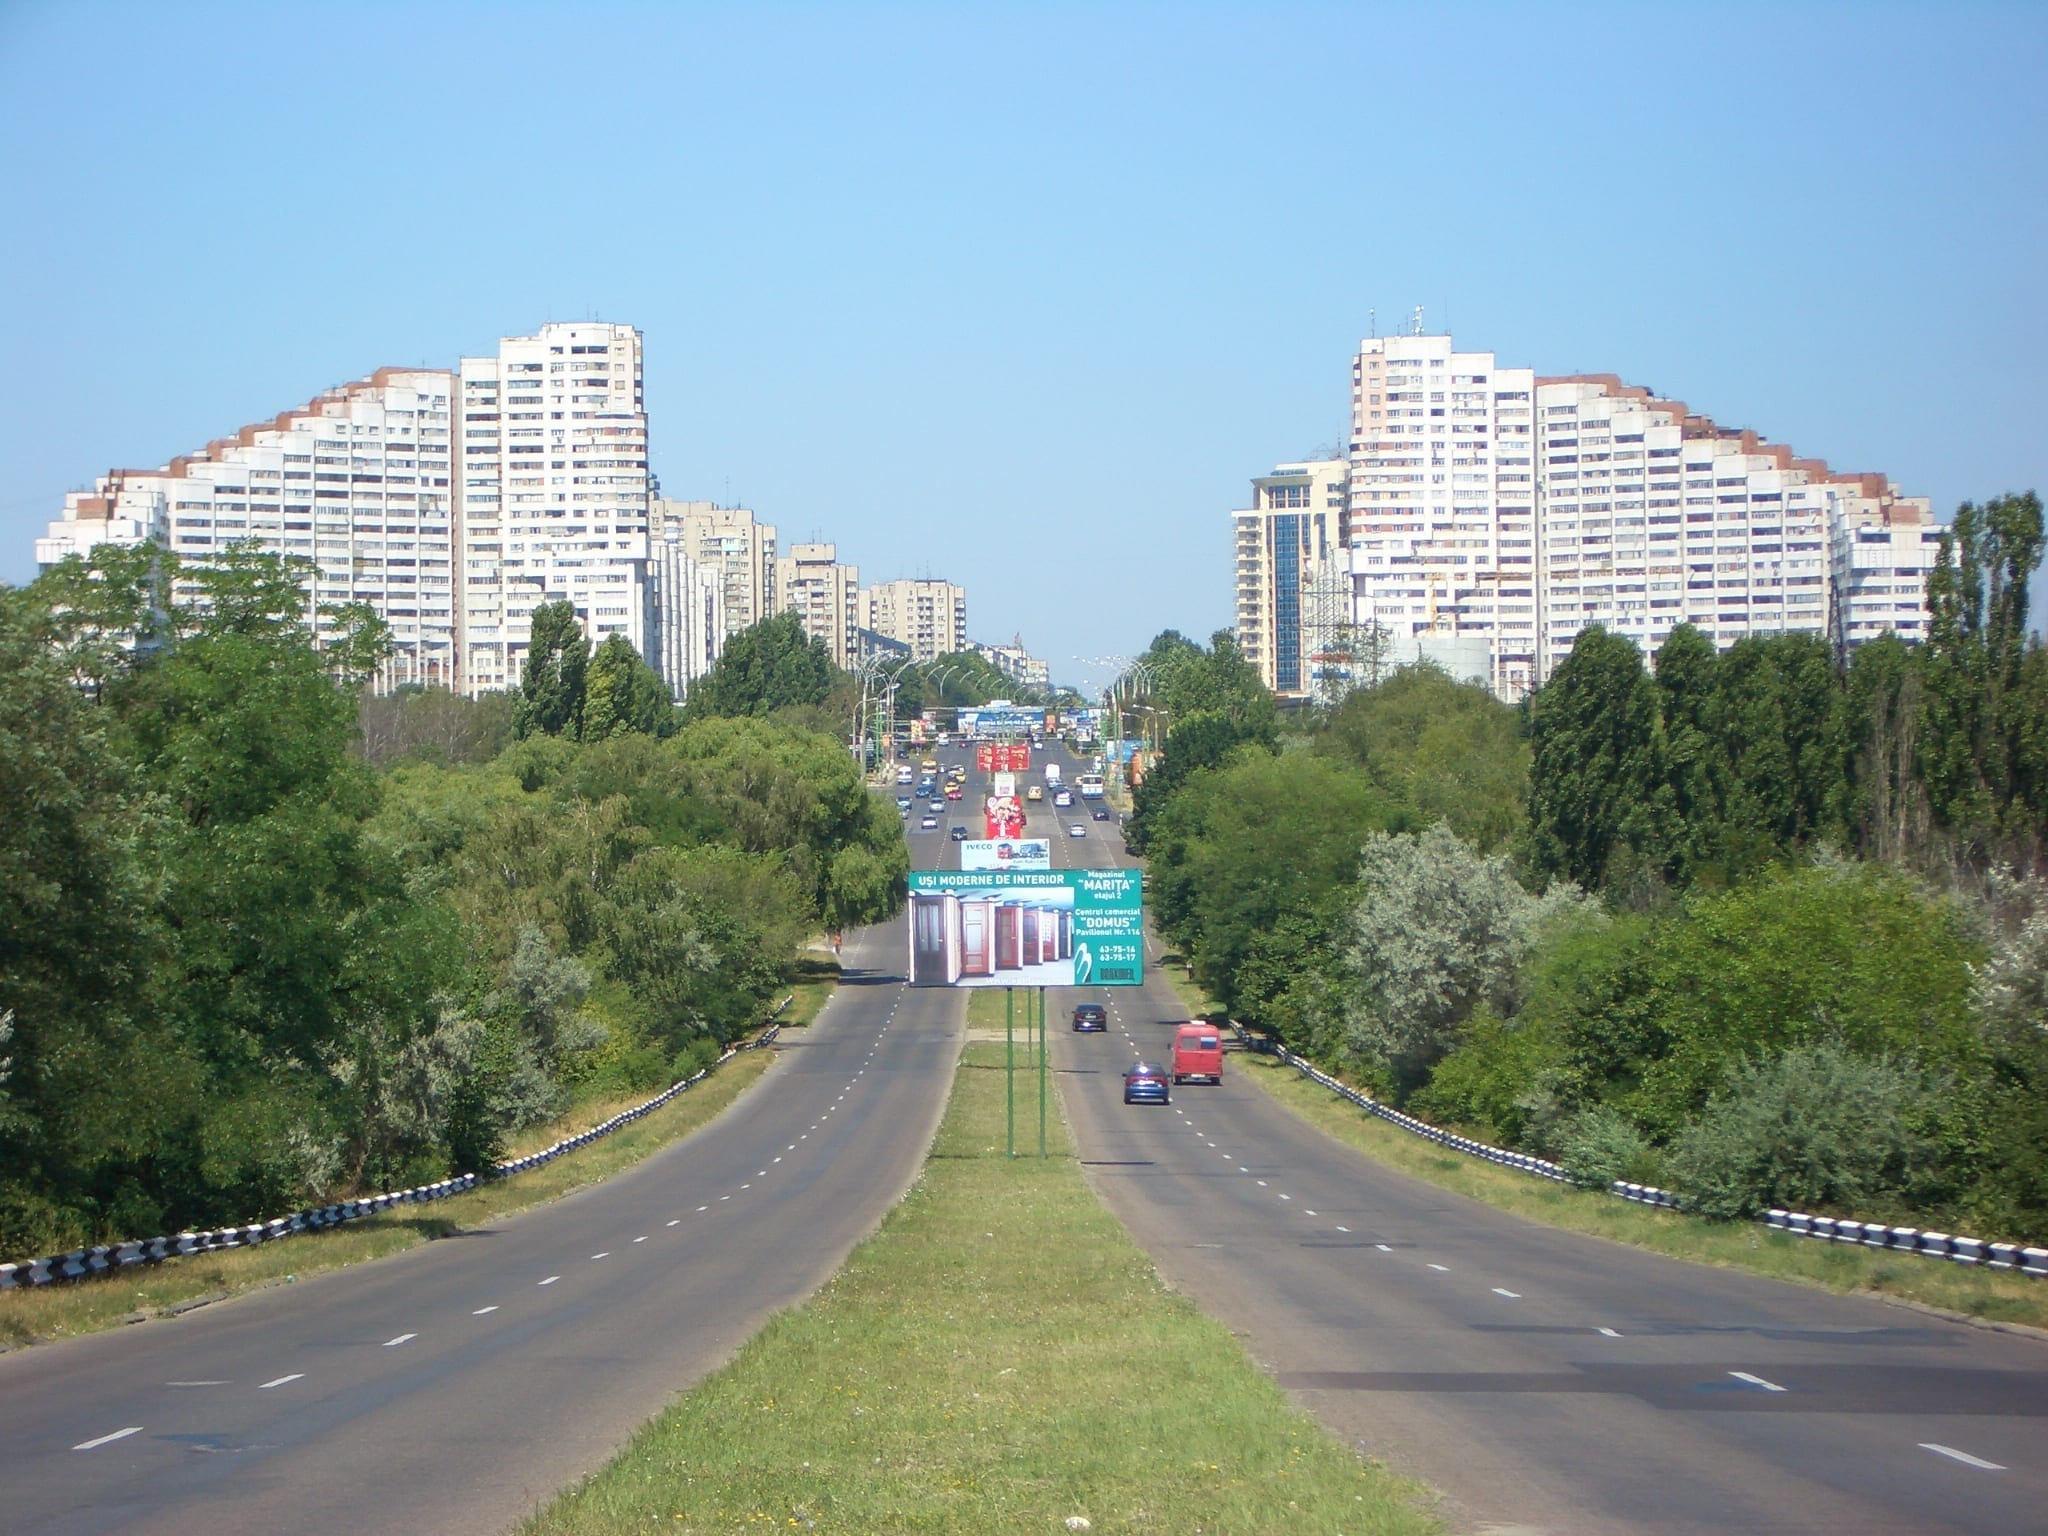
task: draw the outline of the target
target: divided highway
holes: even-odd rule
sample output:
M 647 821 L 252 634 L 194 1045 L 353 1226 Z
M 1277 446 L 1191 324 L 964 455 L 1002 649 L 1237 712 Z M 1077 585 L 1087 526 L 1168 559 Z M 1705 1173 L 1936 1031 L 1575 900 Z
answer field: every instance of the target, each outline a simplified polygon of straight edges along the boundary
M 1100 1194 L 1174 1284 L 1243 1335 L 1255 1358 L 1337 1435 L 1444 1492 L 1457 1527 L 1598 1536 L 1614 1533 L 2003 1533 L 2048 1529 L 2048 1341 L 1986 1330 L 1894 1306 L 1673 1261 L 1525 1221 L 1388 1170 L 1312 1130 L 1227 1065 L 1223 1085 L 1177 1087 L 1170 1107 L 1122 1105 L 1120 1074 L 1136 1054 L 1164 1062 L 1178 1001 L 1157 979 L 1142 987 L 1049 994 L 1055 1073 L 1083 1161 Z M 1086 868 L 1125 862 L 1115 828 L 1089 822 L 1086 838 L 1055 837 L 1055 860 Z M 1111 1005 L 1107 1034 L 1073 1035 L 1070 1006 L 1085 996 Z
M 604 1463 L 638 1425 L 724 1360 L 771 1315 L 813 1292 L 910 1184 L 937 1126 L 963 1035 L 959 996 L 904 988 L 900 923 L 848 937 L 845 983 L 814 1026 L 792 1035 L 765 1078 L 708 1127 L 615 1179 L 458 1239 L 134 1328 L 0 1356 L 0 1528 L 10 1532 L 389 1533 L 504 1531 L 572 1480 Z

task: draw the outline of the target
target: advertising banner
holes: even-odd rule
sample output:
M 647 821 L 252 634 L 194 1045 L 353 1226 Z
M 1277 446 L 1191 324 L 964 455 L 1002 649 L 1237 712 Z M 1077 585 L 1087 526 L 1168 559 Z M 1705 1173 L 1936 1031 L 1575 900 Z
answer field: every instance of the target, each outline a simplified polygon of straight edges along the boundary
M 1031 761 L 1031 749 L 1028 743 L 1019 742 L 997 745 L 996 750 L 996 768 L 1014 772 L 1025 772 L 1029 770 Z
M 979 772 L 986 774 L 993 770 L 995 748 L 993 744 L 983 743 L 976 746 L 976 767 Z
M 1123 986 L 1143 983 L 1142 896 L 1138 870 L 1034 870 L 1009 868 L 998 870 L 927 871 L 910 873 L 907 933 L 911 986 Z
M 960 845 L 962 871 L 984 871 L 1004 869 L 1046 870 L 1051 868 L 1049 840 L 1000 838 L 991 840 L 967 840 Z

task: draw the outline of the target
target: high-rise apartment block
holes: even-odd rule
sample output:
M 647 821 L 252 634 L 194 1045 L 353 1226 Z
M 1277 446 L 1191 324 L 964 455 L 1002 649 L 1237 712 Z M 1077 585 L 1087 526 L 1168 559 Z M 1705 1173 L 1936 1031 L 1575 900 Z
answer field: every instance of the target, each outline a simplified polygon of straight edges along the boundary
M 700 566 L 717 571 L 722 583 L 725 633 L 733 634 L 750 627 L 779 611 L 775 588 L 778 551 L 776 526 L 759 521 L 750 509 L 720 506 L 712 502 L 657 499 L 654 509 L 656 536 L 678 540 Z
M 1485 650 L 1491 685 L 1504 697 L 1517 697 L 1536 684 L 1537 672 L 1533 370 L 1499 367 L 1492 352 L 1457 352 L 1448 336 L 1408 335 L 1366 340 L 1353 362 L 1349 459 L 1349 509 L 1356 622 L 1388 636 L 1400 652 L 1424 633 L 1442 632 Z
M 187 562 L 203 563 L 241 541 L 313 563 L 306 582 L 316 643 L 332 633 L 331 607 L 367 603 L 389 627 L 394 649 L 375 682 L 384 688 L 411 683 L 455 686 L 460 673 L 451 481 L 451 373 L 441 369 L 385 369 L 178 458 L 157 470 L 117 470 L 100 477 L 94 492 L 68 495 L 63 515 L 37 545 L 38 562 L 47 565 L 100 544 L 160 540 Z
M 728 634 L 725 571 L 696 559 L 677 524 L 671 523 L 652 541 L 649 583 L 653 653 L 648 659 L 679 702 L 684 699 L 691 684 L 710 670 L 720 654 Z
M 859 597 L 862 628 L 907 647 L 913 661 L 926 662 L 963 650 L 967 643 L 965 590 L 960 586 L 940 580 L 904 578 L 862 588 Z
M 1606 374 L 1537 378 L 1530 369 L 1500 367 L 1491 352 L 1459 352 L 1444 335 L 1368 339 L 1354 359 L 1348 476 L 1349 612 L 1358 633 L 1333 651 L 1321 649 L 1333 623 L 1315 560 L 1331 525 L 1315 521 L 1331 465 L 1290 464 L 1254 481 L 1254 508 L 1233 513 L 1239 645 L 1281 696 L 1313 697 L 1321 678 L 1368 646 L 1381 665 L 1427 656 L 1513 700 L 1549 679 L 1584 629 L 1596 624 L 1630 637 L 1649 655 L 1679 623 L 1694 624 L 1724 649 L 1748 635 L 1795 632 L 1823 635 L 1842 653 L 1879 634 L 1924 638 L 1926 587 L 1942 538 L 1926 499 L 1905 496 L 1881 475 L 1842 473 Z
M 1747 431 L 1736 431 L 1607 374 L 1538 381 L 1543 571 L 1541 678 L 1549 678 L 1583 629 L 1597 622 L 1653 652 L 1678 623 L 1695 625 L 1724 649 L 1750 634 L 1790 631 L 1824 635 L 1845 648 L 1886 630 L 1920 639 L 1926 580 L 1940 538 L 1925 498 L 1905 498 L 1879 475 L 1842 475 Z
M 460 365 L 459 511 L 463 549 L 462 612 L 465 690 L 472 694 L 517 686 L 530 636 L 530 612 L 543 602 L 571 601 L 593 642 L 620 633 L 644 656 L 650 654 L 649 495 L 647 420 L 643 402 L 641 337 L 627 325 L 558 322 L 544 325 L 536 335 L 503 339 L 493 356 L 464 358 Z
M 1338 663 L 1334 653 L 1352 622 L 1347 460 L 1337 459 L 1284 463 L 1252 481 L 1250 508 L 1232 513 L 1235 529 L 1236 639 L 1240 650 L 1272 691 L 1285 698 L 1312 697 L 1323 671 Z
M 835 543 L 826 542 L 792 544 L 789 554 L 776 560 L 776 595 L 780 610 L 797 612 L 807 634 L 824 642 L 833 664 L 848 671 L 860 662 L 860 638 L 859 567 L 837 564 Z

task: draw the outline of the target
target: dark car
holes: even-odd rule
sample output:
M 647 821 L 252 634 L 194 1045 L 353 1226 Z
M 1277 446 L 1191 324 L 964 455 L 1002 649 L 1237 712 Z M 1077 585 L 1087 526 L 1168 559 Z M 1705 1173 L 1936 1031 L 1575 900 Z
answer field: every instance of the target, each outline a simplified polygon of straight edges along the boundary
M 1142 1061 L 1133 1064 L 1125 1073 L 1123 1099 L 1126 1104 L 1141 1103 L 1167 1104 L 1170 1100 L 1169 1074 L 1164 1067 Z
M 1106 807 L 1096 806 L 1092 812 L 1092 819 L 1099 822 L 1105 822 L 1111 820 L 1111 813 Z
M 958 842 L 968 840 L 968 828 L 963 825 L 955 824 L 950 828 L 949 835 L 950 840 Z
M 1100 1032 L 1106 1030 L 1106 1011 L 1100 1003 L 1083 1003 L 1075 1006 L 1072 1013 L 1072 1030 L 1079 1032 Z

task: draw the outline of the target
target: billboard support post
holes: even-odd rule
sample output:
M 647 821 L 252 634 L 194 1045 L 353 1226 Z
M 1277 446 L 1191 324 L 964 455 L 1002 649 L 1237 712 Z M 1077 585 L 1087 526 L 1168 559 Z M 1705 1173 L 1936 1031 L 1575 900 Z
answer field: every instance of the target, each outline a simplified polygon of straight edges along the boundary
M 1039 1155 L 1042 1161 L 1047 1157 L 1047 1106 L 1049 1082 L 1049 1068 L 1045 987 L 1038 988 L 1039 1055 Z
M 1008 1156 L 1014 1160 L 1015 1154 L 1014 1029 L 1014 988 L 1005 988 L 1006 1050 L 1006 1115 Z

